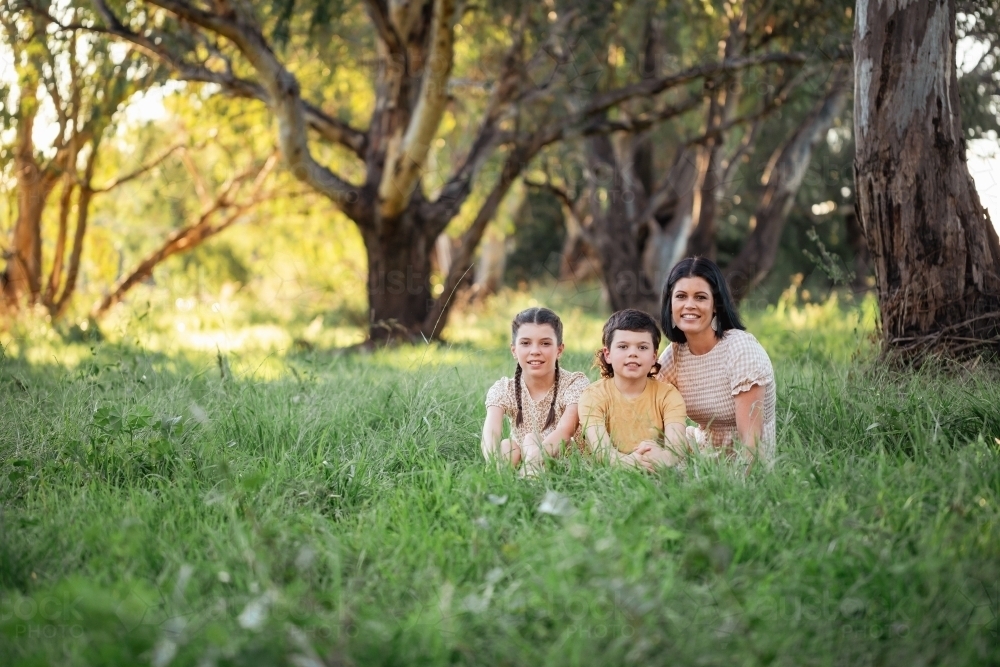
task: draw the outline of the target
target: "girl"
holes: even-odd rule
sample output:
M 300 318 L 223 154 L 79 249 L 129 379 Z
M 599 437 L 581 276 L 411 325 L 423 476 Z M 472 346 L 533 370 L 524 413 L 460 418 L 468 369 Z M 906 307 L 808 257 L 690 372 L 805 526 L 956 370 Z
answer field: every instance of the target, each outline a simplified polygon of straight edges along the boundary
M 577 404 L 580 395 L 589 382 L 584 373 L 560 370 L 558 361 L 564 349 L 562 322 L 550 309 L 536 307 L 522 311 L 513 319 L 511 327 L 511 352 L 518 364 L 513 378 L 502 377 L 489 390 L 486 399 L 487 414 L 483 429 L 481 448 L 486 460 L 496 457 L 509 462 L 516 468 L 523 463 L 521 474 L 533 475 L 540 471 L 543 464 L 542 451 L 552 456 L 558 455 L 563 445 L 579 434 Z M 503 420 L 505 416 L 511 420 L 511 438 L 502 439 Z

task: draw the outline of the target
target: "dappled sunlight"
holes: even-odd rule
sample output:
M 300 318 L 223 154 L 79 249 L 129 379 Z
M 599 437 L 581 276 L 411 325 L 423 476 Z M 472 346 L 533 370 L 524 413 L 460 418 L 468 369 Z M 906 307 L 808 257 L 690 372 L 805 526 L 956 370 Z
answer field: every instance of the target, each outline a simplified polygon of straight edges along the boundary
M 564 325 L 564 341 L 567 352 L 591 353 L 600 345 L 603 323 L 601 293 L 599 285 L 581 286 L 561 283 L 535 285 L 529 293 L 505 288 L 483 301 L 453 313 L 443 333 L 444 339 L 451 343 L 472 345 L 482 348 L 507 348 L 510 344 L 510 322 L 517 313 L 531 307 L 542 306 L 552 309 L 558 314 Z

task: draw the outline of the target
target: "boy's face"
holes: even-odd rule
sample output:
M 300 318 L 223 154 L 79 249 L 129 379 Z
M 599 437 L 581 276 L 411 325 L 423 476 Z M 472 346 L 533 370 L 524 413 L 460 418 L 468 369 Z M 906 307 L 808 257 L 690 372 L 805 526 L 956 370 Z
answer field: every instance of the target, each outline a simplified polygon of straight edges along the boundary
M 656 353 L 653 343 L 652 335 L 647 331 L 637 332 L 622 330 L 618 330 L 614 332 L 610 348 L 604 348 L 605 359 L 612 366 L 615 376 L 625 379 L 637 379 L 646 377 L 657 360 Z

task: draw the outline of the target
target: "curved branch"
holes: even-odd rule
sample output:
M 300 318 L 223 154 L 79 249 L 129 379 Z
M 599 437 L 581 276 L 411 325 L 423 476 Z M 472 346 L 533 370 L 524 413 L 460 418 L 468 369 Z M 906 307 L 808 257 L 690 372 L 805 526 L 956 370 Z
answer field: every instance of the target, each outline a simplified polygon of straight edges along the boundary
M 231 71 L 219 72 L 201 64 L 190 63 L 147 37 L 126 28 L 111 11 L 104 0 L 93 0 L 94 7 L 105 23 L 106 28 L 58 24 L 63 29 L 80 29 L 107 34 L 131 43 L 137 50 L 169 67 L 178 79 L 191 82 L 216 84 L 228 95 L 239 98 L 257 100 L 271 106 L 271 99 L 266 89 L 260 83 L 236 76 Z M 363 156 L 367 147 L 367 138 L 366 134 L 331 116 L 315 105 L 300 99 L 302 114 L 309 127 L 328 141 L 342 145 L 359 157 Z
M 367 217 L 356 187 L 316 161 L 309 148 L 306 131 L 307 123 L 298 80 L 278 60 L 256 24 L 226 3 L 218 3 L 229 10 L 224 14 L 214 14 L 177 0 L 150 0 L 150 4 L 162 7 L 182 19 L 223 36 L 234 44 L 255 69 L 261 78 L 261 85 L 267 94 L 268 105 L 277 118 L 279 126 L 279 141 L 285 160 L 295 177 L 311 186 L 324 195 L 357 224 L 367 224 Z M 94 0 L 102 5 L 104 0 Z
M 405 207 L 424 167 L 428 151 L 442 119 L 447 101 L 447 83 L 452 69 L 454 52 L 453 27 L 455 0 L 434 0 L 430 40 L 431 50 L 424 64 L 424 75 L 418 99 L 401 143 L 397 146 L 390 146 L 378 191 L 381 217 L 391 219 L 399 215 Z

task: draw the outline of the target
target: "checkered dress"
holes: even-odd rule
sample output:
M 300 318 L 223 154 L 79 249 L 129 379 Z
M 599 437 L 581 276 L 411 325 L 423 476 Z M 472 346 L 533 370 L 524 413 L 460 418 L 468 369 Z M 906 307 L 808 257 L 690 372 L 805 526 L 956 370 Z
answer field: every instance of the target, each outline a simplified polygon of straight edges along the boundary
M 687 407 L 687 415 L 707 432 L 712 445 L 717 448 L 730 448 L 737 435 L 734 397 L 758 384 L 765 389 L 762 440 L 758 446 L 759 454 L 764 461 L 772 460 L 775 452 L 776 392 L 773 368 L 766 352 L 752 335 L 742 330 L 732 329 L 725 332 L 713 349 L 702 355 L 692 355 L 687 344 L 671 343 L 659 358 L 662 367 L 658 379 L 672 383 L 679 389 Z

